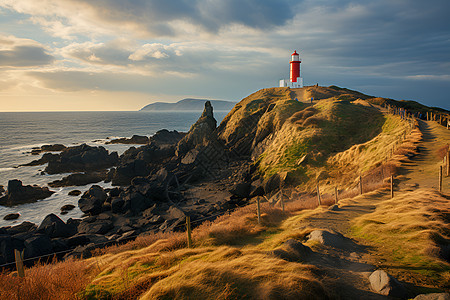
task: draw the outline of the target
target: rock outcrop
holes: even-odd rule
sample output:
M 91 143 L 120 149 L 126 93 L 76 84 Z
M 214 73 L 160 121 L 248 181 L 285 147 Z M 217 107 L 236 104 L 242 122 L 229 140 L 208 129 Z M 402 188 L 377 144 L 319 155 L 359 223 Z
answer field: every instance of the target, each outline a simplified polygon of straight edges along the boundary
M 146 136 L 134 135 L 130 138 L 124 138 L 114 139 L 110 141 L 107 141 L 106 144 L 146 144 L 149 142 L 149 138 Z
M 31 185 L 24 186 L 20 180 L 15 179 L 9 181 L 6 193 L 3 197 L 0 198 L 0 205 L 8 206 L 12 206 L 21 204 L 30 203 L 34 202 L 38 200 L 44 199 L 52 195 L 54 192 L 49 190 L 47 187 L 40 187 L 36 185 L 31 186 Z
M 48 166 L 44 170 L 49 174 L 76 172 L 96 171 L 112 167 L 118 163 L 118 156 L 117 152 L 108 153 L 108 151 L 103 147 L 92 147 L 85 144 L 67 148 L 59 154 L 50 156 L 47 158 L 48 162 Z
M 213 134 L 217 126 L 217 122 L 214 117 L 213 112 L 213 108 L 210 101 L 207 101 L 203 112 L 201 116 L 191 127 L 187 135 L 182 139 L 178 143 L 176 147 L 176 155 L 180 157 L 184 156 L 188 151 L 197 147 L 201 145 L 205 145 L 213 138 Z

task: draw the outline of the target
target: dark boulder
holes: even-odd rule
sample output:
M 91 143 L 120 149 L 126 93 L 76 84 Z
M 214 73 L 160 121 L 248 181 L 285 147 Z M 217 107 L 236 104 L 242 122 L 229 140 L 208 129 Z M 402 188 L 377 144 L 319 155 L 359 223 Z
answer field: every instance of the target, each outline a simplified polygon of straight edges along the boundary
M 71 196 L 78 196 L 82 193 L 81 192 L 80 190 L 73 190 L 69 192 L 68 195 Z
M 279 189 L 281 184 L 281 179 L 279 175 L 277 174 L 275 174 L 264 180 L 263 184 L 265 193 L 269 194 L 270 193 Z
M 15 249 L 19 249 L 17 250 L 22 251 L 24 248 L 24 241 L 17 238 L 12 237 L 9 235 L 0 235 L 0 252 L 1 256 L 5 259 L 6 262 L 11 262 L 15 261 L 14 250 Z
M 249 197 L 251 189 L 251 184 L 249 183 L 244 182 L 242 183 L 238 183 L 233 186 L 230 190 L 230 193 L 235 196 L 239 198 L 245 198 Z
M 115 165 L 118 163 L 118 156 L 116 152 L 109 153 L 104 147 L 94 147 L 83 144 L 81 145 L 67 148 L 58 155 L 51 157 L 45 170 L 48 174 L 52 174 L 74 172 L 80 172 L 93 171 L 105 169 Z
M 106 177 L 106 171 L 102 171 L 100 172 L 78 173 L 71 174 L 65 177 L 60 180 L 57 180 L 49 183 L 47 184 L 51 187 L 55 187 L 76 186 L 82 186 L 93 183 L 97 183 L 104 180 Z
M 53 252 L 51 239 L 48 236 L 44 235 L 36 235 L 26 240 L 25 240 L 24 244 L 25 248 L 24 255 L 25 258 L 36 258 L 36 257 L 49 254 Z
M 165 129 L 157 131 L 151 138 L 150 136 L 150 143 L 157 146 L 162 147 L 170 145 L 175 145 L 187 134 L 185 133 L 181 133 L 175 130 L 173 131 L 169 131 Z
M 37 231 L 43 233 L 47 235 L 51 238 L 64 237 L 68 237 L 75 234 L 76 232 L 69 226 L 57 216 L 54 214 L 50 214 L 46 216 L 37 229 Z
M 118 197 L 113 197 L 111 201 L 111 211 L 114 213 L 122 213 L 124 208 L 124 204 L 125 202 L 122 198 Z
M 143 160 L 137 159 L 133 161 L 119 166 L 115 170 L 112 179 L 112 185 L 122 185 L 120 186 L 130 185 L 132 179 L 138 176 L 146 176 L 150 173 L 151 169 L 147 163 Z
M 20 214 L 18 213 L 11 213 L 6 215 L 2 218 L 5 220 L 15 220 L 19 218 L 20 216 Z
M 67 205 L 63 205 L 60 209 L 61 209 L 61 212 L 67 212 L 74 209 L 75 207 L 74 205 L 70 204 L 65 204 Z
M 140 193 L 138 192 L 132 192 L 128 194 L 127 194 L 123 197 L 124 201 L 124 205 L 125 209 L 130 211 L 133 215 L 136 215 L 142 212 L 154 204 L 154 203 L 150 198 L 146 197 Z
M 36 230 L 37 226 L 33 223 L 26 221 L 24 222 L 21 223 L 21 224 L 6 228 L 5 230 L 7 234 L 11 235 L 15 235 L 15 234 L 32 232 Z
M 98 220 L 96 221 L 91 223 L 82 221 L 78 227 L 78 231 L 79 233 L 92 234 L 105 234 L 110 230 L 113 228 L 113 224 L 111 221 L 107 220 Z
M 103 203 L 106 201 L 107 195 L 103 188 L 97 185 L 93 185 L 89 190 L 85 192 L 78 202 L 78 205 L 81 211 L 87 214 L 94 215 L 101 213 Z
M 32 162 L 26 164 L 20 165 L 23 166 L 33 166 L 42 165 L 47 163 L 53 160 L 55 160 L 60 156 L 57 154 L 49 153 L 45 153 L 41 158 L 37 160 L 33 160 Z
M 69 248 L 73 248 L 81 245 L 85 245 L 91 242 L 90 241 L 90 240 L 86 234 L 77 234 L 65 240 L 66 243 Z
M 49 190 L 47 187 L 31 186 L 32 185 L 23 186 L 20 180 L 14 179 L 16 180 L 9 180 L 6 195 L 0 198 L 0 205 L 10 206 L 34 202 L 38 200 L 44 199 L 52 195 L 54 192 Z

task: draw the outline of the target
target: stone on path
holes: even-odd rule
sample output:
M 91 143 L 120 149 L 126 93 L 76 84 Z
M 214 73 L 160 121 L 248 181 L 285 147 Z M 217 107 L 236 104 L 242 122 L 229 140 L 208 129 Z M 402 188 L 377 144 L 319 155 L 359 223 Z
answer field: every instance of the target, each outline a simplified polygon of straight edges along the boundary
M 431 293 L 429 294 L 421 294 L 415 297 L 414 300 L 450 300 L 450 294 L 448 293 Z
M 408 297 L 408 293 L 405 287 L 397 280 L 384 271 L 382 270 L 376 270 L 369 276 L 369 280 L 371 285 L 372 290 L 380 294 L 384 295 L 403 299 Z

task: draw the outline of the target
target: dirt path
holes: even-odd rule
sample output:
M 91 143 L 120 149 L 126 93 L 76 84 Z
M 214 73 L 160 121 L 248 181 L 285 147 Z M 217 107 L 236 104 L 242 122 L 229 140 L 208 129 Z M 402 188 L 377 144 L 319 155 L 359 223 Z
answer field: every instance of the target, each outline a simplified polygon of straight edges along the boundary
M 430 122 L 419 120 L 419 127 L 423 134 L 423 138 L 419 149 L 421 153 L 415 158 L 409 162 L 404 163 L 399 178 L 399 190 L 409 189 L 412 187 L 438 188 L 439 165 L 442 165 L 442 161 L 438 158 L 437 153 L 438 149 L 450 143 L 450 131 L 434 122 L 428 121 Z M 443 177 L 443 191 L 450 192 L 450 177 Z
M 344 299 L 348 298 L 355 299 L 380 299 L 385 297 L 374 293 L 370 289 L 368 277 L 374 270 L 380 268 L 394 272 L 403 272 L 399 270 L 395 271 L 398 267 L 391 257 L 377 245 L 362 239 L 347 239 L 348 245 L 339 248 L 320 245 L 316 250 L 316 256 L 309 261 L 325 270 L 329 276 L 335 280 L 339 297 Z M 423 139 L 420 144 L 420 153 L 411 161 L 405 162 L 397 179 L 399 183 L 396 189 L 396 193 L 401 193 L 420 187 L 437 188 L 439 166 L 443 162 L 436 156 L 436 150 L 450 142 L 450 131 L 433 122 L 419 121 L 420 128 L 423 133 Z M 315 213 L 304 218 L 301 222 L 303 228 L 314 228 L 337 232 L 345 236 L 351 236 L 351 221 L 357 217 L 374 211 L 377 203 L 390 198 L 388 190 L 378 190 L 350 199 L 345 199 L 339 202 L 339 208 L 329 209 L 321 208 Z M 450 177 L 445 177 L 443 181 L 444 191 L 450 191 Z

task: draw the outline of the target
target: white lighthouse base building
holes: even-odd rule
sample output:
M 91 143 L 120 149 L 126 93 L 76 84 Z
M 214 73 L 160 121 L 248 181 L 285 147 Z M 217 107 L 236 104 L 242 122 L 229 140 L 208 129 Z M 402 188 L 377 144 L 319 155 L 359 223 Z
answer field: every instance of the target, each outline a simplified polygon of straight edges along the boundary
M 284 79 L 280 80 L 279 83 L 279 87 L 283 87 L 298 88 L 302 88 L 303 86 L 303 78 L 301 77 L 297 77 L 297 82 L 291 82 L 290 80 Z

